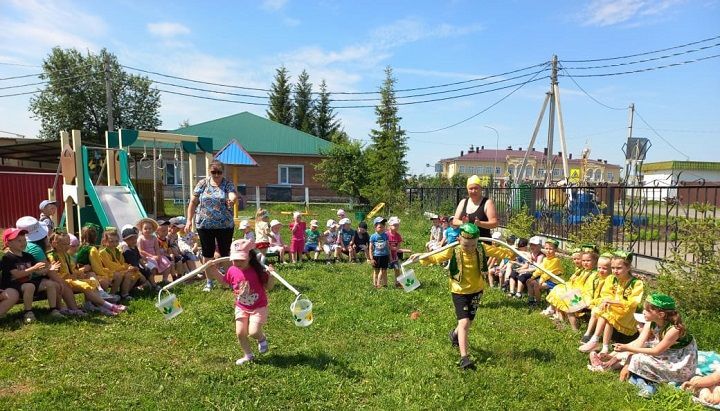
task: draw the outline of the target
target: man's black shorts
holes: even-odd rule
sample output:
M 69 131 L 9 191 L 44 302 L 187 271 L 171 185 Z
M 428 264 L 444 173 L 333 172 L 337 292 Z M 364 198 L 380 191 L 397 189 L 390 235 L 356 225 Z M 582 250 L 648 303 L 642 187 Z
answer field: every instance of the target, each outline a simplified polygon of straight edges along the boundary
M 458 320 L 466 318 L 471 320 L 474 320 L 483 292 L 481 291 L 473 294 L 458 294 L 452 293 L 452 298 L 455 309 L 456 317 Z

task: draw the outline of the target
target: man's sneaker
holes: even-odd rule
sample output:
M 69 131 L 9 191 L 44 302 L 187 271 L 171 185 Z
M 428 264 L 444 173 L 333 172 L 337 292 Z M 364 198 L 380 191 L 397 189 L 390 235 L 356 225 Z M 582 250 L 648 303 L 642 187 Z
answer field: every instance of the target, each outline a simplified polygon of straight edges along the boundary
M 584 353 L 588 353 L 592 351 L 596 351 L 601 348 L 602 344 L 598 341 L 594 341 L 589 340 L 589 341 L 581 345 L 578 349 L 579 351 Z
M 87 312 L 98 312 L 100 311 L 99 307 L 98 307 L 89 301 L 86 301 L 83 305 L 83 309 Z
M 473 361 L 472 361 L 467 357 L 462 357 L 459 362 L 458 365 L 460 369 L 465 370 L 474 370 L 477 368 L 476 367 Z
M 263 340 L 258 342 L 258 349 L 261 354 L 267 353 L 269 349 L 267 339 L 265 339 Z
M 245 356 L 236 360 L 235 364 L 238 365 L 242 365 L 253 361 L 254 360 L 254 356 L 252 355 L 245 355 Z
M 449 339 L 453 347 L 459 347 L 459 341 L 458 334 L 454 331 L 456 330 L 451 330 L 449 334 Z

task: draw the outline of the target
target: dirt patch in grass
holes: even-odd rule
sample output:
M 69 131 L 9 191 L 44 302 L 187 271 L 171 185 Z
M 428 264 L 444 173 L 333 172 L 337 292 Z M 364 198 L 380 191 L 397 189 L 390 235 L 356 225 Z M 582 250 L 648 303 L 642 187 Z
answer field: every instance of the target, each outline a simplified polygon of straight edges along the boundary
M 27 382 L 22 383 L 16 383 L 12 384 L 8 387 L 4 387 L 0 386 L 0 398 L 7 397 L 22 395 L 28 395 L 33 393 L 36 391 L 36 387 Z

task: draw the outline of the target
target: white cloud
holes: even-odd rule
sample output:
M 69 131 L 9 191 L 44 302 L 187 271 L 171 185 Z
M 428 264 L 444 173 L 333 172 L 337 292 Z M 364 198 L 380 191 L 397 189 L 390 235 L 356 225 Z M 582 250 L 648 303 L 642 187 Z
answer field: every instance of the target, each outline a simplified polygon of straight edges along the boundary
M 628 22 L 644 17 L 655 16 L 662 14 L 672 7 L 684 2 L 684 0 L 594 0 L 585 10 L 582 14 L 581 18 L 584 25 L 591 26 L 608 26 Z
M 14 0 L 6 4 L 11 11 L 0 18 L 0 51 L 11 55 L 32 57 L 34 59 L 47 54 L 52 47 L 76 48 L 80 50 L 98 51 L 100 47 L 92 40 L 105 36 L 107 24 L 102 18 L 84 12 L 75 8 L 67 7 L 64 3 L 42 2 L 34 0 Z
M 262 3 L 262 8 L 266 10 L 273 11 L 277 11 L 281 9 L 286 5 L 287 1 L 288 0 L 263 0 Z
M 171 22 L 159 22 L 155 23 L 151 23 L 147 24 L 147 30 L 153 35 L 165 38 L 169 38 L 190 33 L 190 29 L 184 25 L 179 23 Z

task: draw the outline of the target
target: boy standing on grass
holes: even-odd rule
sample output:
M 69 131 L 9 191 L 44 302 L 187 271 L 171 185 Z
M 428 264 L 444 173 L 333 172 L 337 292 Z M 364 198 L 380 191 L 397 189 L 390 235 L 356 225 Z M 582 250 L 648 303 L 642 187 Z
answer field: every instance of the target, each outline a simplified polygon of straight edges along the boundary
M 475 317 L 485 286 L 483 273 L 487 270 L 487 257 L 494 257 L 499 259 L 512 257 L 513 252 L 497 247 L 484 244 L 478 246 L 479 229 L 475 224 L 465 223 L 460 228 L 459 245 L 425 258 L 420 262 L 424 265 L 444 262 L 450 260 L 449 269 L 450 276 L 449 285 L 457 320 L 457 327 L 449 332 L 449 339 L 453 346 L 458 347 L 461 357 L 458 365 L 462 370 L 475 369 L 475 365 L 468 355 L 468 336 L 470 327 Z M 414 254 L 408 259 L 416 262 L 419 258 L 420 254 Z
M 387 284 L 387 269 L 389 265 L 390 253 L 387 234 L 385 232 L 385 227 L 386 219 L 382 217 L 377 217 L 373 220 L 375 232 L 370 236 L 369 245 L 369 250 L 370 262 L 373 267 L 373 286 L 378 289 Z

